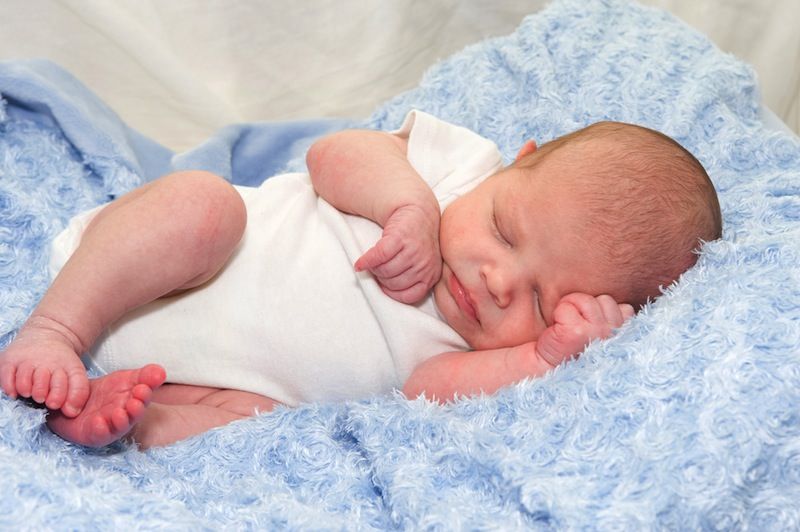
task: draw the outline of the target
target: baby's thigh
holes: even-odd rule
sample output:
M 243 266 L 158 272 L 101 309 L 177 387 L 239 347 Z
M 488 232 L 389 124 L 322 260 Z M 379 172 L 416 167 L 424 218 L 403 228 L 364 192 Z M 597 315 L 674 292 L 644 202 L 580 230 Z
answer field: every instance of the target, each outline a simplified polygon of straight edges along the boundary
M 265 396 L 240 390 L 218 388 L 202 386 L 169 383 L 162 386 L 154 391 L 152 400 L 157 403 L 177 405 L 198 404 L 218 408 L 244 416 L 252 416 L 256 412 L 268 412 L 281 403 Z
M 231 389 L 221 389 L 206 396 L 199 404 L 202 404 L 218 408 L 237 414 L 244 416 L 250 416 L 260 413 L 271 411 L 282 403 L 262 395 L 244 391 Z

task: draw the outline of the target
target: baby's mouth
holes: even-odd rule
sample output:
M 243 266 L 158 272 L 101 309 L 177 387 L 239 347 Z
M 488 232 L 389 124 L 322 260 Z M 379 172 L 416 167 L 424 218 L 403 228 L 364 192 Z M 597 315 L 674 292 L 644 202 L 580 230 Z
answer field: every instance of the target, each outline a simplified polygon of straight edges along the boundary
M 448 281 L 448 287 L 451 295 L 462 313 L 474 321 L 479 322 L 474 304 L 471 299 L 468 293 L 452 271 Z

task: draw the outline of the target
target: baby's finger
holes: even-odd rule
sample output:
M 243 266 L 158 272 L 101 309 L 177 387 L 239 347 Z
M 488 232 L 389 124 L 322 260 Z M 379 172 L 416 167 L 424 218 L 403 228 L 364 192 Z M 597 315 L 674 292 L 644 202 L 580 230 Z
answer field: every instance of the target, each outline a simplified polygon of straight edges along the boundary
M 16 399 L 17 395 L 15 383 L 16 373 L 16 367 L 9 363 L 0 365 L 0 386 L 5 393 L 12 399 Z
M 564 324 L 573 324 L 581 322 L 585 320 L 576 304 L 564 297 L 555 308 L 553 314 L 553 319 L 555 323 Z
M 383 292 L 390 297 L 400 302 L 408 304 L 416 303 L 425 297 L 428 292 L 427 286 L 422 283 L 418 283 L 407 289 L 395 291 L 382 286 Z
M 620 311 L 624 321 L 631 318 L 635 315 L 635 310 L 633 306 L 624 302 L 623 304 L 619 304 Z
M 609 324 L 613 328 L 620 326 L 624 321 L 619 304 L 618 304 L 614 298 L 609 295 L 599 295 L 596 299 L 605 318 L 605 322 Z
M 355 262 L 354 267 L 356 271 L 372 270 L 377 267 L 387 262 L 396 256 L 402 249 L 402 244 L 397 238 L 389 237 L 382 237 L 373 247 L 369 249 Z
M 405 290 L 419 283 L 425 283 L 428 276 L 423 272 L 419 271 L 411 265 L 406 268 L 401 274 L 391 277 L 384 277 L 376 274 L 376 278 L 381 285 L 386 288 L 393 291 L 400 291 Z
M 399 279 L 403 277 L 407 277 L 413 274 L 414 265 L 413 261 L 402 252 L 400 252 L 385 262 L 369 269 L 370 272 L 378 279 Z
M 561 299 L 561 302 L 568 303 L 574 306 L 583 319 L 592 323 L 605 323 L 605 319 L 602 308 L 596 298 L 588 294 L 575 292 L 568 294 Z

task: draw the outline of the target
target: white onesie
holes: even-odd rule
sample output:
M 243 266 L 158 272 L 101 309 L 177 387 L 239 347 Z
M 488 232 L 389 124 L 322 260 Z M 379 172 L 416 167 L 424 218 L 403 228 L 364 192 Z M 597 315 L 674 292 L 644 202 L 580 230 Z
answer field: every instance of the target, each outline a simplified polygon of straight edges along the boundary
M 259 188 L 237 187 L 247 206 L 248 224 L 241 243 L 221 272 L 206 284 L 177 296 L 161 298 L 136 310 L 111 326 L 89 353 L 94 363 L 106 372 L 156 363 L 165 367 L 169 382 L 237 389 L 258 393 L 289 405 L 307 402 L 364 398 L 400 387 L 419 363 L 441 352 L 469 349 L 463 339 L 441 319 L 431 295 L 415 306 L 402 304 L 385 295 L 369 272 L 355 273 L 353 263 L 380 238 L 382 227 L 364 218 L 344 214 L 316 195 L 308 175 L 297 173 L 270 177 Z M 408 138 L 408 161 L 433 189 L 441 209 L 503 166 L 495 144 L 468 130 L 448 124 L 422 112 L 411 111 L 397 135 Z M 54 242 L 50 269 L 54 275 L 74 250 L 95 210 L 76 217 Z

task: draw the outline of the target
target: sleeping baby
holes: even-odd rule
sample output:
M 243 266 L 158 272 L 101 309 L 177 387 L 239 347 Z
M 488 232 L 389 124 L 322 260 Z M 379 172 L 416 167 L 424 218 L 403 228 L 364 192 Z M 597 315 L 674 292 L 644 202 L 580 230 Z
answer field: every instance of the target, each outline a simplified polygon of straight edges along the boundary
M 364 398 L 402 387 L 407 397 L 426 396 L 443 402 L 461 395 L 488 393 L 526 378 L 539 376 L 580 353 L 591 340 L 605 337 L 694 263 L 700 244 L 720 237 L 721 217 L 714 187 L 699 162 L 676 142 L 655 131 L 624 123 L 601 122 L 538 147 L 532 140 L 523 145 L 514 163 L 504 168 L 496 145 L 474 133 L 414 110 L 397 132 L 343 131 L 317 141 L 307 153 L 308 173 L 271 177 L 258 188 L 234 187 L 215 175 L 197 171 L 172 174 L 138 188 L 107 205 L 77 216 L 52 244 L 53 283 L 0 360 L 0 385 L 9 396 L 29 398 L 48 407 L 49 428 L 67 440 L 98 447 L 129 435 L 143 447 L 167 444 L 276 406 Z M 80 355 L 106 374 L 90 381 Z

